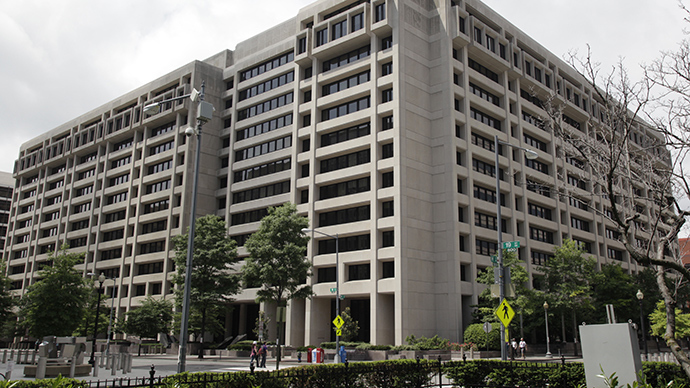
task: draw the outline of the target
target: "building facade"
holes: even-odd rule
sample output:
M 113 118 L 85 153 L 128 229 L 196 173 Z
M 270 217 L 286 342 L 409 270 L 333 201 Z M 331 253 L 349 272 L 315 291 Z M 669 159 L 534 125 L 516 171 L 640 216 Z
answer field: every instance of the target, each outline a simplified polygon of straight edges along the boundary
M 0 244 L 4 249 L 9 222 L 10 213 L 12 201 L 12 195 L 15 185 L 15 181 L 11 173 L 5 172 L 0 172 Z
M 285 343 L 298 346 L 332 340 L 336 277 L 338 272 L 342 307 L 350 307 L 360 326 L 360 339 L 379 344 L 400 344 L 410 334 L 461 340 L 480 292 L 486 288 L 475 280 L 479 271 L 489 267 L 497 246 L 496 230 L 500 223 L 503 241 L 520 241 L 518 253 L 531 277 L 565 238 L 577 240 L 601 263 L 618 262 L 629 272 L 638 271 L 621 242 L 609 236 L 602 197 L 596 195 L 585 161 L 559 156 L 558 138 L 540 125 L 540 96 L 556 95 L 564 104 L 564 121 L 584 134 L 596 100 L 588 84 L 569 66 L 478 0 L 321 0 L 300 10 L 293 18 L 208 59 L 189 64 L 23 144 L 13 174 L 17 180 L 5 254 L 14 289 L 21 295 L 33 281 L 51 251 L 66 243 L 71 251 L 87 253 L 80 271 L 106 274 L 116 280 L 106 282 L 106 295 L 115 289 L 118 316 L 148 296 L 172 298 L 173 236 L 184 233 L 189 224 L 195 139 L 186 137 L 183 130 L 195 122 L 194 104 L 189 101 L 170 103 L 159 113 L 148 117 L 142 111 L 144 104 L 189 93 L 205 80 L 207 100 L 216 107 L 213 119 L 203 129 L 197 214 L 216 214 L 225 219 L 244 256 L 243 244 L 271 206 L 293 201 L 315 230 L 339 237 L 339 269 L 336 273 L 335 239 L 315 233 L 307 254 L 313 265 L 313 299 L 289 303 Z M 243 290 L 226 319 L 227 335 L 250 334 L 260 308 L 273 315 L 276 307 L 255 304 L 256 288 Z M 500 194 L 495 192 L 494 138 L 496 134 L 504 142 L 535 150 L 540 157 L 532 162 L 505 146 L 499 150 Z M 559 198 L 553 188 L 570 185 L 579 198 Z M 502 201 L 502 220 L 496 218 L 496 199 Z

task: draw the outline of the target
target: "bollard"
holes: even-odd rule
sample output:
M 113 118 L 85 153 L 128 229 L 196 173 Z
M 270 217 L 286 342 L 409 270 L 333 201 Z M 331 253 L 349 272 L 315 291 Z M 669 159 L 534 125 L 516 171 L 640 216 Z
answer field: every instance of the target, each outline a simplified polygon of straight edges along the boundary
M 154 386 L 155 367 L 153 364 L 152 364 L 149 372 L 150 376 L 150 387 L 153 388 Z
M 5 377 L 6 381 L 12 380 L 11 379 L 12 372 L 14 368 L 14 363 L 10 360 L 8 363 L 6 372 Z
M 92 376 L 97 377 L 98 377 L 99 367 L 99 359 L 101 359 L 101 364 L 102 362 L 102 357 L 96 356 L 92 371 Z
M 13 359 L 14 357 L 14 349 L 11 349 L 10 352 L 9 359 Z
M 36 379 L 44 379 L 45 377 L 46 368 L 47 364 L 47 357 L 39 357 L 39 359 L 36 372 Z
M 21 356 L 22 352 L 21 350 L 17 350 L 16 359 L 16 364 L 21 364 Z
M 70 360 L 69 362 L 70 364 L 70 372 L 69 377 L 73 379 L 75 375 L 76 365 L 76 356 L 73 355 Z
M 36 350 L 34 350 L 32 354 L 32 357 L 31 364 L 34 365 L 36 364 L 36 359 L 38 351 Z
M 113 359 L 111 366 L 110 371 L 111 369 L 111 376 L 117 375 L 116 374 L 116 368 L 114 364 L 114 360 Z

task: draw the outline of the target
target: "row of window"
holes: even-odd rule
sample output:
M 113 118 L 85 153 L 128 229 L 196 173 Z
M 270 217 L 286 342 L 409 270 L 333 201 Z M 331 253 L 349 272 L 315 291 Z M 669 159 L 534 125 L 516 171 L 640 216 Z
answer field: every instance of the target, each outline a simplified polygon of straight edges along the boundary
M 277 88 L 281 86 L 285 85 L 294 81 L 294 71 L 290 71 L 289 73 L 283 74 L 279 76 L 256 85 L 247 89 L 241 90 L 238 95 L 239 101 L 242 101 Z
M 293 51 L 283 54 L 264 62 L 247 70 L 240 72 L 239 78 L 241 82 L 257 76 L 273 69 L 284 65 L 290 62 L 294 61 L 294 53 Z
M 265 198 L 290 192 L 290 181 L 284 181 L 264 186 L 258 187 L 239 192 L 233 193 L 233 204 L 241 203 L 258 199 Z
M 294 99 L 293 91 L 285 94 L 260 103 L 238 111 L 237 114 L 237 121 L 244 120 L 264 113 L 292 103 Z
M 322 95 L 327 96 L 367 82 L 370 81 L 370 71 L 369 70 L 353 75 L 349 77 L 327 84 L 322 87 Z
M 256 178 L 291 169 L 291 158 L 288 158 L 279 160 L 256 166 L 245 169 L 234 173 L 234 181 L 235 183 Z
M 283 149 L 291 147 L 292 143 L 292 136 L 287 136 L 282 138 L 276 139 L 260 144 L 241 150 L 235 152 L 235 160 L 236 162 L 253 158 L 262 155 Z
M 293 114 L 289 112 L 289 114 L 279 117 L 257 124 L 253 126 L 242 129 L 236 131 L 236 140 L 238 141 L 249 138 L 281 128 L 287 126 L 292 125 L 293 121 Z

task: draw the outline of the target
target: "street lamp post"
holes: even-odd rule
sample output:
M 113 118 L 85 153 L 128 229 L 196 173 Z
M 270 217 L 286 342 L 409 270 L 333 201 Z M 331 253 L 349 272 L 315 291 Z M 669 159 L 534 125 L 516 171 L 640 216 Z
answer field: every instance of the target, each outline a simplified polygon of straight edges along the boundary
M 552 355 L 550 351 L 550 342 L 548 324 L 548 315 L 547 311 L 549 306 L 547 302 L 545 301 L 543 305 L 543 306 L 545 313 L 546 333 L 546 342 L 547 348 L 546 357 L 548 358 L 552 358 Z
M 641 290 L 638 289 L 636 296 L 638 300 L 640 307 L 640 312 L 641 330 L 643 346 L 644 346 L 645 360 L 646 360 L 648 352 L 648 347 L 646 339 L 646 333 L 644 317 L 643 310 L 643 301 L 644 295 Z
M 96 342 L 98 331 L 98 326 L 100 306 L 101 295 L 103 290 L 103 284 L 105 280 L 105 275 L 101 274 L 98 279 L 99 283 L 97 299 L 96 310 L 96 316 L 94 325 L 94 329 L 92 341 L 92 350 L 89 362 L 94 368 L 96 364 L 95 360 L 96 346 Z
M 336 265 L 335 269 L 336 287 L 336 318 L 340 313 L 340 308 L 339 304 L 340 300 L 339 279 L 339 239 L 338 234 L 332 235 L 313 229 L 303 228 L 302 232 L 306 234 L 307 233 L 313 232 L 335 239 L 335 249 Z M 334 359 L 336 363 L 340 363 L 340 336 L 336 331 L 336 353 Z
M 106 347 L 105 351 L 107 355 L 109 351 L 109 345 L 111 337 L 112 330 L 113 324 L 114 300 L 115 292 L 116 279 L 105 275 L 102 272 L 98 279 L 102 282 L 106 279 L 113 280 L 113 286 L 111 292 L 111 303 L 110 316 L 109 323 L 107 331 Z M 87 275 L 91 276 L 95 276 L 95 273 L 92 272 L 87 274 Z
M 502 303 L 505 297 L 505 280 L 502 241 L 502 225 L 500 191 L 500 183 L 499 146 L 504 145 L 525 151 L 525 158 L 532 160 L 539 156 L 535 151 L 518 146 L 500 140 L 497 134 L 494 139 L 495 169 L 494 173 L 496 180 L 496 198 L 497 216 L 496 220 L 497 238 L 497 244 L 496 251 L 498 260 L 499 294 L 499 303 Z M 507 361 L 507 355 L 505 343 L 506 339 L 505 327 L 501 321 L 500 335 L 501 347 L 501 360 Z
M 182 310 L 180 334 L 180 341 L 177 372 L 182 374 L 186 369 L 186 353 L 187 349 L 191 286 L 192 269 L 194 248 L 195 226 L 200 157 L 201 149 L 201 134 L 203 124 L 211 120 L 214 109 L 213 105 L 204 101 L 205 85 L 205 81 L 202 81 L 200 93 L 194 89 L 190 94 L 161 101 L 155 102 L 144 107 L 144 112 L 154 114 L 159 112 L 162 104 L 183 99 L 189 97 L 193 102 L 197 102 L 196 129 L 188 128 L 184 133 L 189 137 L 196 135 L 196 151 L 193 175 L 192 200 L 190 212 L 190 221 L 186 260 L 184 288 L 182 306 Z

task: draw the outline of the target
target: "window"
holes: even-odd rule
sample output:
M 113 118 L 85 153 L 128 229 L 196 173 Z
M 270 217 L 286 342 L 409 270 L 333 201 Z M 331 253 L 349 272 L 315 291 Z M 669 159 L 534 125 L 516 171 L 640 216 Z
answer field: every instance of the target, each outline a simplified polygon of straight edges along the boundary
M 306 37 L 301 37 L 303 38 L 299 38 L 298 43 L 298 54 L 302 54 L 302 53 L 306 52 L 306 46 L 307 48 L 306 41 Z
M 390 247 L 394 246 L 394 231 L 386 231 L 382 232 L 382 239 L 381 246 L 384 247 Z
M 607 257 L 610 259 L 619 261 L 623 261 L 623 252 L 620 250 L 612 248 L 607 248 Z
M 386 116 L 382 118 L 382 125 L 381 130 L 388 130 L 393 128 L 393 117 L 391 114 L 390 116 Z
M 318 47 L 328 42 L 328 30 L 329 29 L 325 28 L 315 32 L 315 47 Z
M 123 150 L 132 146 L 134 141 L 134 137 L 127 139 L 118 143 L 114 144 L 113 148 L 113 152 Z
M 172 131 L 175 127 L 175 121 L 172 121 L 168 123 L 153 129 L 151 129 L 151 136 L 152 138 Z
M 277 139 L 250 147 L 242 150 L 236 151 L 235 156 L 235 161 L 241 161 L 260 156 L 261 155 L 287 148 L 291 147 L 292 143 L 292 136 L 287 136 L 282 138 Z
M 143 205 L 144 206 L 143 211 L 144 214 L 148 214 L 168 209 L 169 207 L 169 199 L 165 199 L 163 200 L 162 200 L 147 204 Z
M 128 164 L 131 163 L 132 157 L 131 155 L 124 157 L 116 160 L 111 163 L 111 168 L 114 169 Z
M 496 191 L 479 186 L 474 185 L 474 198 L 493 203 L 496 203 Z M 500 198 L 502 207 L 505 206 L 505 195 L 501 193 Z
M 374 12 L 374 18 L 375 22 L 383 21 L 386 17 L 386 4 L 387 3 L 383 2 L 382 3 L 375 5 Z
M 235 183 L 260 177 L 292 169 L 291 168 L 291 159 L 289 158 L 280 160 L 248 168 L 244 170 L 238 171 L 234 173 L 234 181 Z
M 392 36 L 388 36 L 381 39 L 381 50 L 385 50 L 393 47 L 393 40 Z
M 125 219 L 126 213 L 125 210 L 109 213 L 104 214 L 104 223 L 109 223 Z
M 475 253 L 479 255 L 490 256 L 496 254 L 497 248 L 497 243 L 483 240 L 477 238 L 475 241 Z
M 571 185 L 577 187 L 586 191 L 587 185 L 586 181 L 578 179 L 577 177 L 568 174 L 567 178 L 567 182 Z
M 370 71 L 367 71 L 359 73 L 349 77 L 327 84 L 322 87 L 322 95 L 325 96 L 330 95 L 367 82 L 370 81 Z
M 260 103 L 238 111 L 237 114 L 237 121 L 241 121 L 264 113 L 278 108 L 292 103 L 294 98 L 293 91 L 285 94 Z
M 291 50 L 290 52 L 280 55 L 274 58 L 262 63 L 259 65 L 244 71 L 240 72 L 240 82 L 245 81 L 249 79 L 286 64 L 294 60 L 294 54 Z
M 381 278 L 391 278 L 395 277 L 395 269 L 394 262 L 392 261 L 388 261 L 386 262 L 382 262 L 382 271 Z
M 394 154 L 393 143 L 389 143 L 381 146 L 381 159 L 393 158 Z
M 493 230 L 497 230 L 497 217 L 487 214 L 485 214 L 475 211 L 474 224 L 476 226 Z M 501 225 L 501 229 L 504 234 L 507 230 L 507 224 L 506 220 L 502 219 Z
M 124 192 L 116 194 L 107 197 L 106 201 L 106 205 L 109 205 L 121 202 L 126 200 L 127 198 L 127 192 Z
M 552 220 L 552 216 L 551 209 L 528 202 L 528 213 L 531 215 L 541 218 L 549 220 Z
M 75 205 L 73 209 L 73 214 L 76 214 L 84 212 L 91 210 L 91 202 L 87 202 L 79 205 Z
M 89 154 L 81 157 L 80 159 L 80 163 L 78 164 L 88 163 L 88 162 L 96 160 L 97 156 L 97 152 L 93 152 Z
M 476 120 L 496 129 L 500 131 L 501 129 L 501 121 L 485 113 L 474 108 L 470 108 L 470 117 Z
M 87 219 L 88 220 L 84 220 L 73 222 L 71 225 L 71 230 L 74 231 L 84 229 L 89 227 L 89 220 Z
M 122 247 L 112 249 L 108 250 L 100 251 L 100 261 L 102 261 L 120 258 L 122 257 Z
M 233 204 L 245 202 L 258 199 L 265 198 L 290 192 L 290 181 L 284 181 L 264 186 L 258 187 L 243 191 L 233 193 Z
M 366 149 L 361 151 L 336 157 L 323 160 L 320 163 L 320 172 L 325 173 L 342 169 L 358 165 L 365 164 L 370 162 L 370 150 Z
M 292 113 L 276 118 L 236 131 L 236 140 L 238 141 L 246 139 L 281 128 L 292 125 L 293 121 L 293 114 Z
M 390 172 L 382 173 L 381 176 L 382 188 L 391 187 L 395 186 L 394 185 L 394 176 L 392 171 Z
M 339 238 L 338 247 L 339 252 L 346 252 L 370 249 L 370 235 L 368 234 L 363 235 L 346 237 Z M 327 254 L 331 254 L 335 253 L 335 239 L 330 238 L 326 239 L 318 240 L 318 255 Z
M 258 84 L 249 88 L 239 91 L 238 99 L 241 101 L 248 99 L 290 83 L 294 81 L 294 70 L 289 72 L 281 75 Z M 226 107 L 227 110 L 230 107 Z M 233 101 L 229 100 L 231 102 Z
M 174 145 L 174 140 L 170 140 L 170 141 L 154 146 L 150 147 L 149 150 L 149 155 L 154 155 L 162 153 L 167 151 L 173 149 Z
M 393 64 L 392 62 L 388 62 L 381 65 L 381 76 L 385 76 L 393 73 Z
M 534 227 L 530 226 L 530 239 L 534 240 L 548 243 L 553 244 L 554 241 L 553 236 L 553 232 L 548 231 Z
M 551 196 L 550 191 L 550 187 L 546 185 L 527 179 L 526 182 L 526 186 L 527 190 L 534 192 L 546 197 L 550 197 Z
M 489 176 L 491 177 L 495 177 L 495 173 L 496 169 L 493 163 L 487 163 L 477 159 L 473 158 L 472 163 L 473 170 Z M 499 178 L 503 180 L 503 170 L 499 170 Z
M 323 62 L 322 69 L 323 73 L 345 65 L 367 57 L 370 55 L 370 47 L 371 46 L 367 45 L 360 48 L 347 53 L 330 59 Z
M 394 89 L 390 88 L 382 91 L 381 94 L 382 103 L 384 103 L 389 102 L 393 100 L 393 90 Z
M 368 205 L 322 213 L 318 214 L 319 227 L 329 226 L 368 220 L 370 219 L 370 206 Z
M 480 46 L 482 43 L 482 37 L 483 35 L 481 29 L 477 27 L 474 27 L 474 39 Z
M 93 169 L 86 170 L 78 173 L 77 177 L 77 181 L 90 177 L 95 175 L 95 168 L 91 168 Z
M 470 58 L 468 58 L 468 63 L 469 67 L 478 72 L 482 75 L 497 83 L 499 83 L 498 74 L 490 70 L 489 69 Z
M 317 271 L 317 283 L 326 283 L 335 282 L 336 280 L 336 268 L 334 267 L 327 267 L 325 268 L 318 268 Z
M 394 201 L 390 200 L 392 201 L 387 201 L 382 203 L 381 206 L 381 218 L 390 217 L 390 216 L 394 216 Z
M 365 280 L 370 279 L 370 264 L 362 264 L 358 265 L 348 265 L 348 281 Z
M 575 217 L 571 217 L 571 225 L 573 228 L 589 232 L 590 230 L 590 224 L 588 221 Z
M 523 136 L 525 144 L 533 148 L 538 149 L 542 151 L 547 152 L 547 145 L 546 143 L 526 134 L 523 135 Z
M 109 183 L 109 187 L 110 187 L 125 183 L 129 181 L 129 173 L 128 173 L 110 179 Z
M 495 146 L 495 141 L 484 137 L 473 132 L 471 135 L 471 141 L 473 145 L 476 145 L 489 151 L 494 152 Z M 499 149 L 499 154 L 501 154 L 501 149 Z
M 469 88 L 470 92 L 491 103 L 499 107 L 499 97 L 474 84 L 475 83 L 469 82 Z
M 149 175 L 158 173 L 169 169 L 173 167 L 173 163 L 172 159 L 166 161 L 155 164 L 148 167 L 148 173 Z
M 120 228 L 122 229 L 117 229 L 112 231 L 104 232 L 102 234 L 102 238 L 101 240 L 105 242 L 110 241 L 121 239 L 124 237 L 124 228 Z
M 231 226 L 238 225 L 260 221 L 264 216 L 268 214 L 267 208 L 263 208 L 240 213 L 232 214 L 231 219 Z
M 74 193 L 74 197 L 79 197 L 84 195 L 91 194 L 93 191 L 93 185 L 88 185 L 90 186 L 82 187 L 84 188 L 75 189 Z
M 145 193 L 150 194 L 166 190 L 170 188 L 171 186 L 171 181 L 170 179 L 158 182 L 147 185 Z
M 526 166 L 544 174 L 549 174 L 549 169 L 547 164 L 531 159 L 527 159 L 525 156 L 525 166 Z
M 163 239 L 162 241 L 150 242 L 151 243 L 140 244 L 140 254 L 147 254 L 152 253 L 161 252 L 165 250 L 165 242 Z
M 342 21 L 332 24 L 331 29 L 331 41 L 338 39 L 341 37 L 345 36 L 347 33 L 347 20 L 342 20 Z
M 362 98 L 330 108 L 322 109 L 322 121 L 326 121 L 347 115 L 370 107 L 370 98 L 371 97 L 367 96 Z
M 539 265 L 543 266 L 546 265 L 549 259 L 554 257 L 554 255 L 547 253 L 536 251 L 531 251 L 531 254 L 532 264 Z
M 363 12 L 355 15 L 354 14 L 351 18 L 351 31 L 353 32 L 362 29 L 364 26 L 364 16 Z
M 320 200 L 322 200 L 344 196 L 369 191 L 370 189 L 370 178 L 368 177 L 362 178 L 320 187 Z

